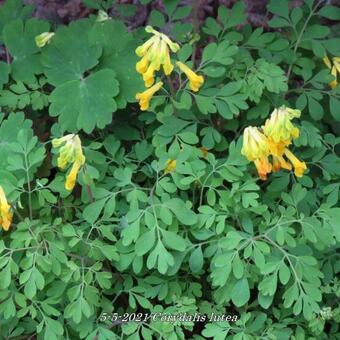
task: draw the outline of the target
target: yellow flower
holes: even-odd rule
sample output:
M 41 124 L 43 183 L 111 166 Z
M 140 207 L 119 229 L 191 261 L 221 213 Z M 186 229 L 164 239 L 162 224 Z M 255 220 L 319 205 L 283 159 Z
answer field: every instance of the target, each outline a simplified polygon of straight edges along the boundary
M 204 80 L 203 76 L 198 75 L 187 66 L 181 62 L 176 62 L 176 64 L 180 69 L 181 71 L 185 73 L 189 80 L 189 86 L 192 91 L 197 92 L 198 92 L 199 88 L 203 85 L 204 81 Z
M 173 70 L 174 66 L 171 64 L 169 48 L 165 40 L 163 39 L 160 43 L 160 64 L 163 65 L 163 70 L 165 75 L 170 75 Z
M 272 166 L 269 161 L 268 158 L 270 151 L 267 138 L 257 127 L 247 127 L 244 132 L 243 143 L 242 147 L 241 152 L 249 161 L 253 161 L 257 169 L 259 176 L 262 180 L 267 180 L 267 174 L 271 172 Z
M 271 172 L 272 168 L 272 166 L 267 157 L 263 157 L 254 161 L 254 163 L 257 169 L 258 173 L 259 176 L 261 180 L 266 180 L 267 178 L 267 174 Z
M 143 75 L 143 79 L 146 87 L 149 87 L 153 85 L 155 80 L 154 75 L 154 74 L 157 69 L 155 68 L 155 64 L 150 64 L 147 70 Z
M 9 230 L 9 228 L 12 222 L 12 219 L 13 215 L 10 209 L 11 209 L 9 204 L 7 202 L 6 195 L 1 185 L 0 187 L 0 225 L 5 231 Z
M 82 165 L 80 162 L 76 161 L 73 164 L 73 165 L 70 172 L 66 178 L 65 186 L 66 190 L 72 191 L 75 185 L 77 177 L 77 175 Z
M 307 168 L 305 162 L 301 162 L 290 150 L 286 149 L 285 150 L 285 154 L 286 156 L 292 164 L 294 168 L 294 172 L 295 176 L 300 177 L 302 177 L 304 172 Z
M 145 73 L 147 71 L 149 63 L 148 56 L 146 55 L 144 55 L 140 61 L 136 63 L 136 71 L 141 74 Z
M 323 59 L 324 62 L 327 67 L 331 70 L 331 74 L 335 79 L 328 84 L 332 87 L 330 88 L 334 88 L 336 87 L 338 83 L 337 78 L 337 74 L 340 74 L 340 57 L 333 57 L 332 60 L 332 62 L 326 55 Z
M 253 161 L 260 158 L 269 156 L 269 150 L 268 141 L 265 135 L 256 127 L 251 127 L 251 126 L 244 129 L 243 145 L 241 150 L 241 154 L 245 156 L 249 161 Z
M 59 152 L 59 156 L 57 160 L 58 167 L 63 170 L 70 164 L 73 164 L 72 168 L 69 174 L 66 179 L 65 188 L 70 191 L 74 188 L 77 176 L 78 173 L 81 167 L 85 162 L 85 157 L 83 154 L 82 148 L 81 141 L 78 135 L 74 134 L 70 134 L 63 137 L 54 139 L 52 140 L 52 144 L 54 148 L 60 148 Z
M 136 51 L 135 51 L 138 57 L 142 57 L 146 55 L 149 49 L 156 41 L 158 37 L 157 36 L 153 36 L 142 45 L 137 47 Z
M 166 35 L 155 30 L 151 26 L 147 26 L 145 29 L 148 33 L 152 33 L 154 35 L 142 45 L 136 48 L 136 54 L 142 58 L 136 65 L 136 69 L 138 73 L 143 74 L 143 77 L 146 87 L 151 87 L 154 83 L 154 75 L 155 71 L 159 71 L 162 64 L 165 75 L 170 75 L 174 67 L 171 63 L 170 56 L 170 50 L 175 53 L 179 50 L 179 45 L 171 41 Z
M 287 170 L 291 170 L 292 168 L 291 164 L 286 161 L 282 156 L 273 156 L 273 171 L 276 172 L 280 170 L 282 168 Z
M 177 162 L 175 161 L 177 160 L 168 159 L 166 163 L 166 165 L 164 171 L 165 174 L 175 171 Z
M 274 110 L 271 115 L 269 119 L 266 120 L 265 124 L 262 128 L 265 135 L 275 143 L 283 142 L 288 145 L 291 143 L 291 139 L 299 137 L 299 129 L 292 124 L 291 121 L 294 118 L 298 118 L 301 114 L 301 110 L 296 110 L 283 106 Z
M 263 180 L 267 179 L 267 174 L 272 171 L 278 171 L 282 168 L 290 171 L 294 166 L 294 172 L 297 177 L 301 177 L 307 168 L 305 163 L 297 159 L 291 151 L 287 148 L 291 143 L 292 139 L 299 137 L 299 129 L 294 126 L 291 122 L 292 119 L 300 116 L 301 111 L 288 108 L 283 106 L 273 111 L 270 118 L 266 120 L 265 124 L 262 128 L 263 133 L 256 127 L 247 127 L 244 132 L 243 145 L 241 153 L 255 163 L 259 176 Z M 272 158 L 272 165 L 268 159 L 270 155 Z M 286 156 L 290 163 L 283 157 Z
M 99 10 L 97 15 L 96 22 L 104 22 L 110 19 L 109 15 L 103 10 Z
M 36 44 L 39 48 L 43 47 L 50 42 L 50 41 L 55 34 L 56 33 L 50 32 L 45 32 L 35 37 L 35 40 Z
M 158 82 L 150 88 L 141 93 L 137 93 L 136 95 L 136 99 L 139 100 L 139 103 L 141 110 L 145 111 L 146 110 L 149 108 L 149 103 L 153 95 L 163 86 L 163 82 Z

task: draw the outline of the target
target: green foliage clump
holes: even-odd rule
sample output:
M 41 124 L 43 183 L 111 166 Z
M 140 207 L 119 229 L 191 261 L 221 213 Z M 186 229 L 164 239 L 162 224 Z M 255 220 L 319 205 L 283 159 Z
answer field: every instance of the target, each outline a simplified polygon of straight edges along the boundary
M 24 5 L 20 0 L 7 0 L 0 8 L 0 41 L 5 50 L 6 60 L 0 62 L 0 182 L 14 215 L 10 230 L 0 232 L 0 336 L 4 339 L 175 339 L 337 339 L 340 335 L 339 279 L 340 263 L 338 252 L 340 236 L 339 177 L 340 86 L 323 60 L 327 56 L 335 63 L 340 54 L 340 33 L 325 25 L 323 20 L 340 21 L 340 10 L 321 1 L 305 0 L 302 6 L 292 7 L 290 1 L 270 1 L 267 8 L 271 15 L 268 32 L 246 24 L 245 5 L 240 0 L 230 9 L 220 6 L 216 17 L 208 17 L 200 29 L 194 16 L 198 9 L 177 0 L 164 2 L 164 10 L 150 12 L 148 23 L 181 45 L 176 57 L 205 78 L 199 92 L 192 92 L 182 74 L 175 69 L 169 77 L 157 76 L 166 85 L 151 98 L 148 111 L 140 111 L 134 95 L 146 89 L 135 68 L 138 58 L 134 50 L 149 38 L 142 27 L 129 31 L 123 19 L 135 13 L 137 7 L 114 1 L 83 0 L 93 13 L 87 18 L 56 27 L 43 20 L 32 19 L 33 7 Z M 301 110 L 301 118 L 296 121 L 301 134 L 291 147 L 307 165 L 307 171 L 297 179 L 291 170 L 270 174 L 265 182 L 259 180 L 254 166 L 241 154 L 243 129 L 249 126 L 261 126 L 273 110 L 283 105 Z M 68 134 L 78 134 L 86 161 L 79 170 L 76 188 L 71 192 L 65 189 L 65 174 L 57 168 L 57 153 L 49 141 Z M 189 314 L 237 316 L 234 320 L 175 321 L 167 323 L 149 315 Z M 43 48 L 36 45 L 36 36 L 53 30 L 55 34 Z M 104 14 L 113 6 L 118 18 Z M 140 0 L 145 7 L 150 1 Z

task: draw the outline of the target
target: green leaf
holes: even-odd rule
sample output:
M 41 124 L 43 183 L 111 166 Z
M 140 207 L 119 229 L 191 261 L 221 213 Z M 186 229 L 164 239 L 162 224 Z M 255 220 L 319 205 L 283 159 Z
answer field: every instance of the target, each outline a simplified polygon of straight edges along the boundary
M 32 5 L 27 5 L 29 6 L 24 5 L 22 0 L 8 0 L 3 3 L 2 4 L 0 8 L 0 43 L 4 42 L 3 41 L 3 29 L 6 24 L 14 21 L 17 19 L 22 19 L 24 20 L 28 18 L 32 13 L 34 8 Z
M 324 6 L 319 10 L 318 15 L 319 15 L 331 20 L 340 20 L 340 8 L 335 6 L 329 5 L 325 5 L 327 6 Z
M 85 207 L 84 211 L 83 212 L 83 216 L 85 219 L 87 221 L 92 224 L 93 223 L 97 220 L 100 214 L 103 209 L 106 202 L 107 202 L 108 198 L 107 197 L 102 199 L 101 199 L 94 202 Z
M 162 239 L 167 248 L 173 249 L 179 251 L 184 251 L 186 248 L 186 243 L 184 239 L 180 236 L 173 232 L 164 230 L 161 230 L 162 236 L 163 234 L 163 239 Z
M 340 121 L 340 109 L 339 111 L 340 104 L 340 100 L 338 100 L 334 97 L 333 96 L 329 96 L 329 100 L 330 112 L 332 116 L 333 116 L 336 121 Z
M 272 13 L 285 18 L 289 19 L 289 4 L 287 0 L 282 0 L 278 1 L 274 0 L 271 0 L 269 4 L 267 5 L 267 9 Z
M 191 254 L 189 260 L 189 266 L 192 272 L 194 273 L 198 273 L 202 270 L 204 262 L 203 255 L 202 251 L 201 246 L 199 246 L 195 248 L 195 249 Z
M 42 66 L 40 61 L 39 50 L 35 43 L 35 37 L 43 32 L 49 31 L 49 24 L 46 22 L 34 19 L 30 19 L 24 24 L 22 20 L 17 20 L 7 24 L 4 28 L 4 42 L 10 54 L 13 58 L 11 65 L 11 73 L 14 79 L 18 81 L 22 81 L 27 83 L 31 83 L 35 81 L 35 75 L 42 73 Z
M 150 251 L 153 247 L 155 243 L 156 238 L 155 235 L 155 230 L 153 229 L 143 233 L 141 237 L 137 240 L 135 247 L 135 251 L 137 256 L 141 256 L 145 254 Z
M 180 222 L 186 225 L 192 225 L 196 223 L 197 221 L 197 216 L 193 211 L 188 209 L 185 204 L 181 199 L 177 198 L 174 198 L 166 202 L 166 206 L 173 212 Z
M 240 307 L 244 305 L 249 301 L 250 297 L 250 293 L 248 281 L 245 277 L 240 280 L 239 279 L 233 287 L 231 293 L 231 298 L 233 303 L 238 307 Z
M 104 69 L 97 72 L 93 73 L 85 79 L 69 81 L 59 86 L 51 93 L 50 100 L 51 101 L 50 112 L 51 116 L 59 116 L 59 121 L 62 127 L 66 130 L 75 132 L 81 129 L 88 133 L 92 132 L 96 126 L 101 129 L 112 121 L 112 112 L 117 111 L 117 105 L 113 97 L 118 94 L 119 88 L 118 82 L 115 78 L 115 73 L 109 69 Z
M 11 281 L 11 265 L 9 261 L 8 264 L 1 270 L 0 275 L 2 279 L 1 278 L 0 288 L 1 290 L 5 290 L 10 285 Z
M 88 20 L 80 20 L 71 23 L 69 26 L 59 28 L 51 41 L 52 42 L 43 48 L 42 57 L 42 61 L 44 68 L 44 73 L 46 74 L 48 82 L 55 86 L 60 85 L 72 80 L 83 80 L 85 72 L 93 68 L 97 63 L 102 51 L 100 46 L 92 44 L 89 40 L 88 33 L 91 27 L 91 22 Z
M 142 78 L 136 73 L 135 66 L 138 60 L 135 50 L 140 42 L 134 39 L 131 33 L 129 33 L 126 27 L 122 22 L 114 20 L 109 20 L 103 23 L 95 23 L 89 34 L 90 41 L 94 44 L 100 44 L 103 49 L 103 54 L 99 61 L 100 68 L 111 68 L 116 73 L 116 77 L 119 82 L 120 91 L 117 98 L 118 106 L 121 108 L 126 106 L 127 102 L 136 102 L 135 94 L 142 91 L 144 86 Z M 121 60 L 125 60 L 122 64 Z
M 311 96 L 308 95 L 308 107 L 311 117 L 316 121 L 321 119 L 322 118 L 324 114 L 324 110 L 321 104 L 317 101 Z

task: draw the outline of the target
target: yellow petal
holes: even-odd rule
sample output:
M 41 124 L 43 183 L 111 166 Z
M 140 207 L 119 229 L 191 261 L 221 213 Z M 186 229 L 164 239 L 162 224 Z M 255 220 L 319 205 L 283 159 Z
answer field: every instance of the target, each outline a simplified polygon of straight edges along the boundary
M 143 74 L 143 79 L 146 87 L 149 87 L 153 85 L 155 81 L 154 75 L 155 77 L 155 71 L 156 71 L 153 63 L 151 64 L 150 64 L 146 72 L 144 73 Z
M 276 172 L 280 170 L 282 168 L 287 170 L 291 170 L 292 168 L 291 164 L 290 164 L 281 156 L 273 156 L 273 171 Z
M 262 179 L 260 180 L 266 180 L 267 178 L 267 174 L 269 174 L 271 172 L 272 168 L 272 166 L 268 160 L 267 156 L 254 161 L 254 163 L 257 169 L 259 177 Z
M 187 66 L 181 62 L 176 62 L 176 64 L 180 69 L 183 73 L 185 73 L 189 80 L 189 86 L 192 91 L 197 92 L 204 82 L 204 80 L 203 76 L 198 75 Z
M 330 70 L 332 66 L 331 63 L 330 59 L 329 59 L 326 55 L 323 59 L 324 64 L 325 64 Z
M 260 158 L 267 157 L 269 154 L 269 148 L 268 141 L 265 135 L 259 131 L 258 127 L 253 127 L 249 126 L 244 130 L 243 141 L 243 145 L 241 150 L 241 154 L 245 156 L 250 161 L 254 161 Z
M 81 165 L 78 161 L 74 162 L 72 168 L 70 172 L 66 178 L 65 186 L 66 190 L 71 191 L 72 191 L 75 185 L 77 177 L 77 175 L 80 169 Z
M 56 33 L 50 32 L 45 32 L 35 37 L 35 40 L 36 44 L 39 48 L 43 47 L 50 42 L 50 41 L 55 34 Z
M 74 137 L 74 134 L 69 134 L 67 135 L 66 135 L 60 138 L 56 138 L 52 140 L 52 144 L 54 148 L 58 148 L 60 146 L 64 143 L 70 140 Z
M 334 76 L 335 79 L 328 84 L 331 86 L 331 88 L 335 88 L 337 85 L 338 84 L 337 79 L 337 70 L 335 66 L 333 66 L 331 70 L 331 75 Z
M 161 34 L 162 38 L 166 43 L 168 45 L 172 52 L 176 53 L 180 48 L 180 46 L 176 43 L 172 42 L 169 37 L 164 34 Z
M 161 43 L 160 55 L 160 59 L 161 63 L 163 66 L 163 68 L 165 75 L 170 75 L 174 68 L 172 64 L 171 65 L 170 54 L 169 49 L 167 45 L 163 40 Z
M 149 49 L 154 43 L 156 39 L 156 37 L 154 36 L 149 39 L 143 44 L 140 47 L 139 45 L 135 51 L 135 53 L 138 55 L 136 56 L 142 57 L 147 53 Z
M 305 162 L 301 162 L 289 149 L 285 149 L 285 154 L 289 160 L 292 164 L 294 168 L 294 172 L 295 176 L 300 177 L 302 177 L 304 172 L 307 168 Z
M 340 75 L 340 58 L 333 58 L 333 68 L 335 68 L 338 74 L 339 73 Z
M 164 173 L 169 173 L 175 171 L 177 162 L 175 161 L 177 160 L 168 159 L 166 163 L 165 170 L 164 168 Z
M 104 22 L 110 19 L 110 15 L 109 17 L 108 13 L 103 10 L 99 10 L 97 15 L 96 22 Z
M 72 164 L 76 161 L 81 164 L 81 165 L 85 163 L 85 157 L 83 154 L 82 148 L 81 141 L 78 135 L 74 134 L 70 134 L 63 137 L 51 140 L 53 147 L 59 148 L 60 146 L 57 162 L 58 167 L 62 170 L 66 168 L 68 164 Z
M 137 93 L 136 95 L 136 99 L 139 100 L 140 109 L 143 111 L 147 110 L 149 107 L 149 103 L 153 95 L 163 86 L 163 82 L 159 82 L 157 83 L 148 89 L 141 93 Z
M 270 118 L 266 120 L 265 124 L 262 128 L 265 135 L 269 138 L 276 143 L 283 142 L 290 144 L 291 139 L 299 137 L 299 129 L 293 125 L 291 121 L 293 118 L 300 117 L 301 111 L 289 108 L 283 106 L 274 110 L 271 114 Z
M 12 220 L 13 214 L 12 214 L 10 205 L 7 202 L 6 195 L 1 185 L 0 188 L 0 225 L 5 231 L 9 230 L 10 224 L 11 226 Z
M 148 59 L 148 55 L 146 53 L 146 55 L 142 57 L 142 59 L 138 62 L 136 64 L 136 71 L 141 74 L 145 73 L 147 71 L 149 63 Z

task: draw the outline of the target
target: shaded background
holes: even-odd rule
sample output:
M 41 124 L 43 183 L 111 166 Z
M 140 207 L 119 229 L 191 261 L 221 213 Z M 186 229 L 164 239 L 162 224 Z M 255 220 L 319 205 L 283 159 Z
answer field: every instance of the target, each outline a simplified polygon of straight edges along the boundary
M 27 4 L 34 4 L 36 8 L 35 13 L 36 17 L 45 19 L 55 23 L 66 23 L 79 18 L 86 17 L 91 13 L 96 13 L 96 10 L 88 9 L 81 0 L 22 0 Z M 163 12 L 163 0 L 155 0 L 146 5 L 142 5 L 139 0 L 114 0 L 115 4 L 110 11 L 110 15 L 120 17 L 118 9 L 119 4 L 132 4 L 137 6 L 137 11 L 133 16 L 126 18 L 122 18 L 130 28 L 132 28 L 143 25 L 147 22 L 150 13 L 154 8 Z M 218 6 L 223 5 L 231 8 L 233 4 L 240 0 L 183 0 L 179 3 L 184 5 L 191 4 L 196 4 L 198 18 L 202 23 L 206 17 L 211 16 L 216 17 Z M 254 26 L 267 28 L 267 22 L 270 18 L 265 6 L 270 0 L 244 0 L 247 7 L 248 22 Z M 325 0 L 325 4 L 331 4 L 340 7 L 340 0 Z M 304 0 L 291 0 L 291 7 L 299 6 Z M 4 2 L 4 0 L 0 0 L 0 4 Z

